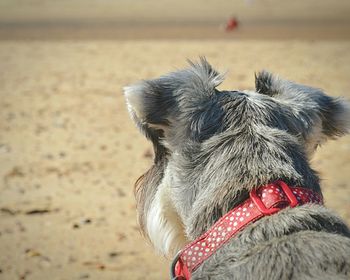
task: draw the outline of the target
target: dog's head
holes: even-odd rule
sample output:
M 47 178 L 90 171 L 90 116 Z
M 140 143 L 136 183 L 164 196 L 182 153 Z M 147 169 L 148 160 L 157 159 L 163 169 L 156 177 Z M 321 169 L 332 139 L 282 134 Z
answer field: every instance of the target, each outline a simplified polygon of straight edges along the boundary
M 205 230 L 208 224 L 213 222 L 247 194 L 250 188 L 278 179 L 283 179 L 292 183 L 318 185 L 317 177 L 308 164 L 307 159 L 323 141 L 329 138 L 334 138 L 348 132 L 350 115 L 346 103 L 342 100 L 327 96 L 321 90 L 284 80 L 264 71 L 256 75 L 256 91 L 220 91 L 216 88 L 225 78 L 212 68 L 204 58 L 198 63 L 191 63 L 188 69 L 177 71 L 153 80 L 149 80 L 124 88 L 130 114 L 141 131 L 153 143 L 155 154 L 154 166 L 137 182 L 136 194 L 141 225 L 147 234 L 147 216 L 161 184 L 166 184 L 167 207 L 172 208 L 178 217 L 178 222 L 184 225 L 186 235 L 192 238 Z

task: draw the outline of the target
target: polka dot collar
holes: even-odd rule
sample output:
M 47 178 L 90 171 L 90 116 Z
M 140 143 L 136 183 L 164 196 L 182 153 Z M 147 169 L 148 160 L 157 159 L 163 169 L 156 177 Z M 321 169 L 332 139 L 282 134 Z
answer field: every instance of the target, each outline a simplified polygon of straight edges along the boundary
M 256 221 L 264 216 L 273 214 L 287 207 L 293 207 L 308 203 L 313 203 L 322 204 L 323 200 L 322 195 L 315 192 L 309 189 L 298 187 L 290 187 L 282 181 L 277 182 L 266 185 L 250 191 L 250 198 L 229 212 L 217 221 L 210 229 L 197 239 L 189 244 L 178 254 L 173 263 L 171 274 L 172 279 L 185 280 L 190 278 L 193 271 L 203 262 L 213 254 L 229 240 L 232 236 L 252 222 Z

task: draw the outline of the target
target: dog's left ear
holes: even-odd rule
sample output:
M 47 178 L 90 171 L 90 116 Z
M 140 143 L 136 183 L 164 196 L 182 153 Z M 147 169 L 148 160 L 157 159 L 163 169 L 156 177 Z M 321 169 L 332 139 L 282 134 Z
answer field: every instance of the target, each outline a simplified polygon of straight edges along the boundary
M 149 133 L 162 133 L 166 135 L 169 131 L 169 128 L 179 128 L 191 124 L 193 117 L 200 106 L 203 106 L 217 94 L 215 89 L 223 80 L 223 76 L 213 69 L 211 65 L 202 57 L 199 63 L 191 63 L 189 68 L 170 73 L 157 79 L 143 81 L 137 84 L 129 86 L 124 88 L 124 92 L 127 102 L 129 111 L 136 123 L 145 135 L 149 137 Z M 201 109 L 206 113 L 205 108 Z M 185 124 L 180 122 L 186 122 Z
M 327 95 L 319 89 L 298 84 L 290 81 L 284 80 L 266 71 L 261 71 L 256 77 L 256 88 L 257 92 L 270 96 L 274 98 L 288 109 L 288 113 L 295 117 L 299 121 L 301 129 L 298 133 L 302 134 L 305 138 L 314 137 L 318 134 L 319 139 L 315 140 L 317 145 L 327 138 L 334 138 L 344 135 L 350 131 L 350 107 L 348 102 L 340 98 L 335 98 Z M 315 133 L 316 130 L 320 133 Z

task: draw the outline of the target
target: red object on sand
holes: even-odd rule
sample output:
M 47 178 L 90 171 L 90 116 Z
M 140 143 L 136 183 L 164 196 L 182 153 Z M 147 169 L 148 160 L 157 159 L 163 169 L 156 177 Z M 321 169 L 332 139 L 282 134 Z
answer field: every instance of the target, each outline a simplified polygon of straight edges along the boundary
M 234 18 L 231 18 L 227 21 L 225 29 L 227 31 L 232 31 L 236 29 L 237 29 L 237 28 L 239 24 L 238 20 L 237 19 L 233 17 Z

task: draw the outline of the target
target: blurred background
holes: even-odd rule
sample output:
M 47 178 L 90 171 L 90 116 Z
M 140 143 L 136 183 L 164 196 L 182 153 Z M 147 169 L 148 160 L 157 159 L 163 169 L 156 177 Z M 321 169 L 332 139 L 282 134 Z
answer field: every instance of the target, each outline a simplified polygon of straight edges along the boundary
M 168 279 L 169 261 L 156 254 L 141 235 L 137 226 L 133 188 L 134 181 L 152 164 L 152 148 L 129 120 L 121 87 L 142 79 L 152 78 L 185 66 L 187 58 L 194 60 L 203 55 L 220 71 L 229 71 L 221 89 L 249 89 L 254 87 L 254 72 L 267 69 L 289 79 L 323 89 L 330 95 L 350 98 L 350 0 L 230 0 L 180 0 L 176 1 L 136 0 L 0 0 L 0 256 L 0 279 Z M 350 139 L 348 135 L 337 141 L 330 141 L 319 149 L 311 165 L 320 172 L 326 205 L 350 223 L 350 189 L 349 178 L 350 156 Z
M 302 0 L 288 1 L 266 0 L 193 0 L 189 1 L 183 0 L 174 1 L 168 0 L 65 0 L 58 1 L 47 0 L 0 0 L 0 34 L 3 38 L 82 39 L 121 39 L 178 38 L 192 39 L 197 38 L 252 38 L 266 39 L 276 38 L 280 39 L 303 38 L 350 38 L 350 3 L 346 0 Z M 240 28 L 230 35 L 222 31 L 229 26 L 230 19 L 236 19 Z

